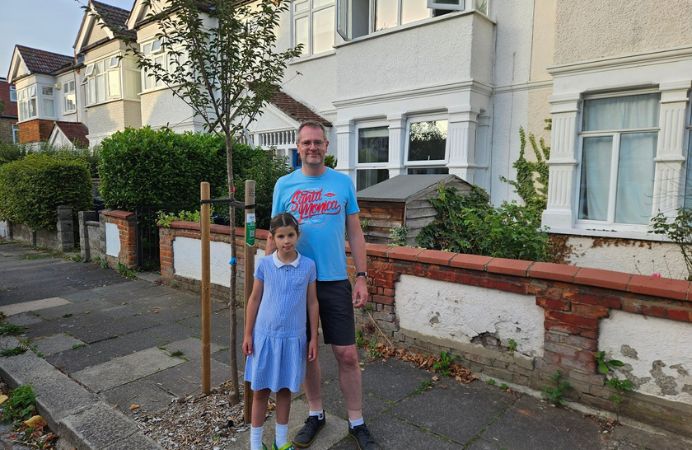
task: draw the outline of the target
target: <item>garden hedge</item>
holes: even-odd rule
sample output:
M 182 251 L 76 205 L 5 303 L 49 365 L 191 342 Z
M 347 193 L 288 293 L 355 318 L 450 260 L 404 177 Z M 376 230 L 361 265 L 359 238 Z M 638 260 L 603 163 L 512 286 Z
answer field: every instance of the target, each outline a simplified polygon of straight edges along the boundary
M 82 160 L 47 154 L 37 153 L 29 155 L 22 159 L 7 163 L 0 167 L 0 219 L 25 224 L 35 230 L 42 229 L 55 230 L 57 217 L 57 206 L 68 205 L 75 211 L 90 209 L 92 204 L 90 175 L 87 164 Z
M 199 209 L 200 181 L 208 181 L 212 188 L 213 196 L 227 197 L 226 162 L 224 139 L 219 135 L 203 133 L 191 133 L 177 134 L 168 129 L 153 130 L 147 127 L 139 129 L 128 129 L 118 132 L 103 140 L 101 144 L 99 169 L 101 195 L 107 208 L 135 211 L 142 209 L 175 213 L 185 210 L 191 211 Z M 271 207 L 271 196 L 275 180 L 288 171 L 285 163 L 261 149 L 239 144 L 234 146 L 234 177 L 236 188 L 236 198 L 243 200 L 243 188 L 245 179 L 253 179 L 257 181 L 256 194 L 258 227 L 268 224 Z M 215 206 L 215 212 L 228 215 L 226 209 Z

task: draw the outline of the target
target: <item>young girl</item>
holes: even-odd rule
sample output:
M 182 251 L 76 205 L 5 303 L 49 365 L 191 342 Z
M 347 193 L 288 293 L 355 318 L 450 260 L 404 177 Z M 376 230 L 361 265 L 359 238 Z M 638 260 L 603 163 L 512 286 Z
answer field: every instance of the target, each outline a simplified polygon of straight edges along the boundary
M 274 217 L 270 223 L 270 231 L 277 249 L 274 253 L 261 259 L 256 270 L 253 289 L 247 305 L 243 350 L 247 358 L 245 370 L 245 380 L 250 382 L 253 393 L 251 428 L 251 450 L 267 450 L 262 441 L 262 435 L 269 393 L 276 392 L 276 437 L 272 450 L 285 450 L 294 449 L 288 438 L 288 422 L 292 392 L 298 392 L 305 376 L 306 358 L 312 362 L 317 356 L 318 305 L 316 291 L 316 270 L 314 261 L 298 253 L 295 248 L 299 235 L 299 224 L 291 214 L 283 213 Z M 307 343 L 306 317 L 309 313 L 310 341 Z

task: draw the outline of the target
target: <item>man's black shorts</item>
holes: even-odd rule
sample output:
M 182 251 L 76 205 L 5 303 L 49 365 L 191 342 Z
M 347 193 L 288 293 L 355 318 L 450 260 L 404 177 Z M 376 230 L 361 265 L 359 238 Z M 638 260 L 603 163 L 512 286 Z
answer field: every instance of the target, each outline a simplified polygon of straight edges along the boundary
M 325 344 L 344 346 L 355 344 L 355 325 L 354 312 L 352 300 L 352 289 L 349 279 L 337 281 L 317 281 L 316 285 L 322 331 Z M 310 329 L 308 326 L 308 339 L 310 335 Z

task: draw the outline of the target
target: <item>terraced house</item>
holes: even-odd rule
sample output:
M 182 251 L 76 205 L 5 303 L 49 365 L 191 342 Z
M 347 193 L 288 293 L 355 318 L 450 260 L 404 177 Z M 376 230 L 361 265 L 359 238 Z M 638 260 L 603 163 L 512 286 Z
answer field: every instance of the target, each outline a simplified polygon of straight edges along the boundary
M 495 203 L 516 198 L 511 187 L 500 178 L 513 176 L 512 163 L 518 158 L 520 126 L 551 143 L 549 198 L 542 222 L 574 249 L 572 263 L 595 267 L 613 267 L 613 262 L 626 271 L 681 276 L 684 270 L 675 248 L 649 233 L 649 219 L 659 210 L 669 213 L 692 204 L 692 176 L 689 160 L 692 129 L 689 95 L 692 77 L 692 4 L 685 0 L 669 0 L 664 8 L 652 8 L 648 1 L 493 0 L 293 0 L 278 29 L 278 45 L 282 49 L 302 44 L 304 53 L 289 64 L 280 91 L 247 132 L 252 142 L 295 159 L 295 129 L 300 121 L 311 117 L 328 126 L 331 152 L 338 157 L 337 169 L 351 175 L 359 190 L 400 174 L 454 174 L 487 190 Z M 129 12 L 91 0 L 88 7 L 99 12 L 100 21 L 86 10 L 72 56 L 61 56 L 17 46 L 8 79 L 18 87 L 21 142 L 47 140 L 56 122 L 81 122 L 87 129 L 91 147 L 111 133 L 127 126 L 167 126 L 179 131 L 202 131 L 201 120 L 165 86 L 141 70 L 126 52 L 122 37 L 135 37 L 141 51 L 165 65 L 169 60 L 156 36 L 157 24 L 151 15 L 161 11 L 165 2 L 136 0 Z M 544 130 L 545 119 L 552 119 L 552 131 Z M 645 241 L 646 254 L 639 246 Z

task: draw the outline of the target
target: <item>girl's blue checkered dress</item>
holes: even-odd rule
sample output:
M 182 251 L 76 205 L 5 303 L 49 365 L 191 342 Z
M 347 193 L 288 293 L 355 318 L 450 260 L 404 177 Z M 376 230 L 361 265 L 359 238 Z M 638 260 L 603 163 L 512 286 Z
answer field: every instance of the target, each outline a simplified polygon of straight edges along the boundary
M 316 280 L 316 270 L 314 261 L 300 254 L 292 263 L 282 263 L 275 253 L 260 260 L 254 276 L 263 282 L 264 288 L 253 332 L 253 353 L 247 357 L 245 369 L 245 380 L 250 382 L 252 390 L 270 389 L 273 393 L 285 388 L 297 394 L 305 375 L 307 352 L 307 337 L 306 333 L 307 313 L 307 286 Z

